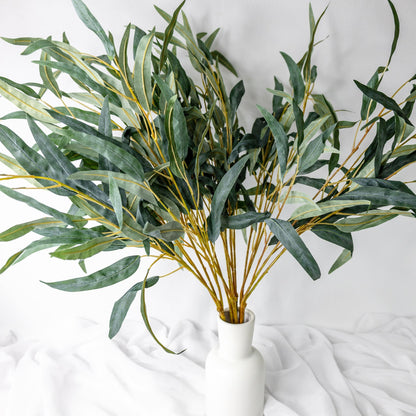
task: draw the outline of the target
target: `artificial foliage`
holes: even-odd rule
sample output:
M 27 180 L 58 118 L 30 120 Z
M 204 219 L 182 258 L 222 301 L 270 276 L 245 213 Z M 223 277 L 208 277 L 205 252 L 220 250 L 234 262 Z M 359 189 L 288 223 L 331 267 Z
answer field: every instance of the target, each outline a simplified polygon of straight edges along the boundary
M 73 292 L 103 288 L 131 277 L 133 286 L 114 304 L 110 324 L 110 338 L 116 335 L 132 303 L 139 297 L 144 322 L 155 338 L 147 317 L 145 293 L 162 278 L 149 272 L 161 260 L 172 260 L 172 279 L 178 270 L 187 270 L 205 287 L 222 318 L 228 308 L 231 323 L 242 322 L 249 297 L 287 250 L 313 280 L 322 276 L 318 265 L 301 237 L 307 231 L 340 247 L 341 252 L 330 271 L 344 264 L 353 254 L 353 235 L 356 231 L 379 225 L 399 215 L 415 217 L 416 195 L 404 181 L 394 180 L 395 175 L 416 161 L 416 146 L 411 119 L 416 93 L 412 77 L 397 88 L 406 97 L 400 102 L 382 92 L 381 83 L 395 50 L 399 34 L 399 20 L 393 4 L 388 1 L 395 24 L 393 40 L 386 65 L 377 68 L 368 82 L 354 82 L 363 95 L 359 121 L 353 122 L 340 119 L 327 97 L 314 91 L 318 71 L 312 59 L 318 25 L 324 13 L 316 20 L 310 7 L 310 42 L 305 54 L 297 60 L 282 52 L 290 76 L 288 89 L 275 77 L 268 109 L 252 104 L 257 117 L 250 128 L 243 127 L 238 121 L 238 108 L 244 93 L 243 81 L 236 81 L 232 89 L 223 82 L 222 70 L 238 74 L 225 56 L 214 46 L 218 29 L 211 33 L 193 33 L 181 3 L 172 15 L 155 7 L 167 23 L 165 30 L 145 32 L 133 24 L 128 25 L 119 44 L 100 25 L 82 0 L 73 0 L 77 15 L 101 39 L 105 53 L 97 57 L 73 46 L 64 34 L 61 40 L 34 38 L 2 39 L 24 48 L 22 54 L 35 56 L 40 78 L 35 82 L 20 84 L 4 77 L 0 77 L 0 96 L 18 106 L 18 111 L 2 116 L 1 121 L 23 119 L 34 138 L 21 138 L 4 123 L 0 124 L 0 141 L 8 153 L 0 154 L 0 160 L 8 171 L 1 175 L 0 192 L 41 211 L 41 219 L 16 225 L 0 234 L 0 241 L 10 241 L 31 232 L 36 239 L 6 261 L 1 272 L 39 250 L 49 249 L 51 256 L 65 260 L 78 260 L 83 269 L 88 258 L 104 251 L 137 248 L 137 255 L 130 255 L 96 272 L 67 280 L 46 283 L 53 288 Z M 28 180 L 28 188 L 44 189 L 71 202 L 69 212 L 63 212 L 14 187 L 16 181 Z M 148 271 L 138 271 L 141 256 L 149 256 L 154 259 Z

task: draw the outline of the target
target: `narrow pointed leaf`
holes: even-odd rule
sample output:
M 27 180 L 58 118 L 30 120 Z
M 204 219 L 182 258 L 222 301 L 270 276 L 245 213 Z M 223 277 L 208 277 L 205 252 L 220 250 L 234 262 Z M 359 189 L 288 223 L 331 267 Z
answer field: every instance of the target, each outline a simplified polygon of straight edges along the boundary
M 352 237 L 350 233 L 341 231 L 333 225 L 317 225 L 312 228 L 311 231 L 320 238 L 327 241 L 342 247 L 352 252 L 353 250 L 353 242 Z
M 65 223 L 59 220 L 49 217 L 45 217 L 47 218 L 42 218 L 37 220 L 31 221 L 16 225 L 0 233 L 0 241 L 10 241 L 25 235 L 33 230 L 37 230 L 44 227 L 55 227 L 61 225 L 65 225 Z
M 382 105 L 387 109 L 392 111 L 401 117 L 405 120 L 408 125 L 413 125 L 396 102 L 390 97 L 380 91 L 371 88 L 357 81 L 354 81 L 360 90 L 367 96 Z
M 289 147 L 288 143 L 289 141 L 287 136 L 281 124 L 276 120 L 274 116 L 270 114 L 267 110 L 262 107 L 258 105 L 258 108 L 265 119 L 267 124 L 270 129 L 275 140 L 276 148 L 278 154 L 279 166 L 280 164 L 281 177 L 283 178 L 286 171 L 287 160 Z
M 42 282 L 53 288 L 70 292 L 75 292 L 98 289 L 112 285 L 128 278 L 136 272 L 140 263 L 140 256 L 129 256 L 117 261 L 113 264 L 102 269 L 87 276 L 56 282 Z
M 109 338 L 113 338 L 119 331 L 124 321 L 128 311 L 136 297 L 137 293 L 142 290 L 143 282 L 139 282 L 130 288 L 120 299 L 116 301 L 113 307 L 110 319 L 109 330 Z M 146 288 L 153 286 L 158 282 L 159 278 L 158 276 L 153 276 L 155 277 L 148 278 L 146 282 Z
M 142 37 L 139 43 L 135 60 L 133 82 L 134 91 L 141 106 L 146 112 L 150 111 L 152 104 L 152 90 L 151 75 L 152 65 L 151 58 L 153 39 L 155 34 L 154 30 L 150 33 Z
M 164 33 L 164 39 L 162 49 L 160 54 L 160 58 L 159 67 L 161 69 L 166 61 L 168 48 L 173 35 L 178 16 L 181 9 L 185 3 L 185 0 L 175 9 L 175 10 L 169 23 Z
M 275 236 L 281 243 L 292 255 L 299 263 L 309 275 L 314 280 L 318 279 L 321 275 L 319 267 L 309 250 L 296 231 L 288 221 L 277 219 L 267 219 L 265 222 Z
M 68 248 L 60 248 L 51 253 L 51 256 L 66 260 L 75 260 L 84 259 L 95 255 L 101 252 L 106 249 L 113 244 L 114 240 L 112 237 L 98 237 L 77 246 Z
M 222 227 L 230 229 L 243 229 L 257 223 L 262 222 L 269 218 L 271 214 L 267 212 L 265 213 L 259 213 L 254 211 L 252 212 L 248 212 L 241 214 L 236 215 L 223 218 L 222 223 Z
M 122 201 L 119 188 L 118 187 L 117 183 L 114 179 L 112 174 L 110 171 L 109 178 L 109 196 L 115 212 L 118 224 L 120 228 L 121 229 L 123 225 L 123 210 Z
M 370 205 L 370 201 L 362 199 L 353 199 L 349 200 L 339 199 L 332 200 L 318 203 L 316 207 L 306 204 L 299 207 L 293 212 L 290 218 L 292 220 L 299 220 L 312 217 L 319 216 L 333 212 L 360 205 Z
M 281 54 L 285 61 L 288 67 L 290 75 L 290 82 L 293 88 L 294 92 L 294 100 L 297 105 L 302 102 L 304 97 L 305 91 L 305 87 L 300 69 L 294 60 L 290 56 L 283 52 Z
M 27 205 L 38 210 L 59 220 L 69 225 L 77 227 L 82 225 L 86 221 L 82 222 L 82 218 L 73 216 L 63 213 L 40 202 L 33 198 L 18 192 L 14 190 L 4 186 L 0 185 L 0 192 L 2 192 L 8 196 L 16 200 L 23 202 Z M 77 225 L 77 220 L 79 221 Z
M 114 58 L 115 54 L 114 46 L 104 31 L 100 24 L 90 11 L 82 0 L 71 0 L 79 17 L 85 25 L 99 37 L 103 44 L 106 50 L 108 56 L 111 61 Z
M 245 167 L 250 156 L 247 155 L 242 158 L 223 176 L 216 189 L 213 196 L 211 206 L 211 212 L 208 218 L 208 233 L 210 241 L 215 242 L 220 233 L 221 227 L 221 219 L 226 201 L 240 174 Z
M 171 221 L 171 222 L 164 224 L 160 226 L 155 226 L 149 223 L 146 223 L 143 231 L 146 235 L 169 242 L 177 240 L 179 238 L 183 237 L 184 233 L 183 227 L 179 222 L 175 221 Z
M 43 105 L 36 99 L 28 95 L 1 79 L 0 80 L 0 95 L 8 100 L 17 107 L 22 110 L 29 114 L 36 119 L 43 122 L 50 123 L 57 123 L 48 113 Z
M 183 352 L 183 351 L 176 353 L 168 348 L 162 344 L 156 336 L 150 324 L 147 313 L 147 309 L 145 299 L 145 289 L 147 286 L 147 276 L 146 276 L 142 284 L 141 295 L 141 304 L 140 309 L 142 317 L 143 320 L 147 329 L 152 336 L 153 338 L 160 347 L 166 352 L 172 354 L 179 354 Z M 148 279 L 153 279 L 152 277 Z
M 343 265 L 352 258 L 352 253 L 350 250 L 346 249 L 344 249 L 340 255 L 336 260 L 329 270 L 329 274 L 330 274 Z
M 372 186 L 362 186 L 338 197 L 337 200 L 348 199 L 348 200 L 363 199 L 369 200 L 373 206 L 387 206 L 391 205 L 409 209 L 416 209 L 416 196 L 407 192 Z

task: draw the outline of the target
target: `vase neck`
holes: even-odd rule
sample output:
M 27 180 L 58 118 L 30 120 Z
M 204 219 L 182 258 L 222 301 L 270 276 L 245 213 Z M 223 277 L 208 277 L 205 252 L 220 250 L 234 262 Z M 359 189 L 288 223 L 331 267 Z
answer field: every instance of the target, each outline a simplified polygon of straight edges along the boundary
M 219 352 L 219 354 L 229 360 L 242 358 L 250 354 L 252 350 L 252 344 L 254 328 L 255 317 L 254 313 L 249 310 L 246 310 L 245 319 L 245 323 L 235 324 L 223 321 L 219 316 L 218 321 Z

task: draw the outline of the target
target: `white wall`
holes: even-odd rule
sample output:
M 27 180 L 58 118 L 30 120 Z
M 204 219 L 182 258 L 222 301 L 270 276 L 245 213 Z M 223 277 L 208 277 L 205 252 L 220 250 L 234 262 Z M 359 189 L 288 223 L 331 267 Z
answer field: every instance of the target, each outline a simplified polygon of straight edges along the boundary
M 251 307 L 257 312 L 259 322 L 304 323 L 351 329 L 359 317 L 368 312 L 387 312 L 402 315 L 416 315 L 414 255 L 416 245 L 414 220 L 400 219 L 355 235 L 355 253 L 352 261 L 328 278 L 326 272 L 340 251 L 310 236 L 306 239 L 322 267 L 323 275 L 319 281 L 313 283 L 289 255 L 285 255 L 253 297 Z M 308 34 L 308 1 L 302 0 L 289 2 L 284 0 L 216 0 L 206 1 L 188 0 L 185 10 L 195 31 L 211 31 L 218 27 L 222 28 L 216 44 L 233 62 L 244 80 L 247 92 L 242 105 L 242 118 L 249 124 L 257 115 L 255 104 L 269 105 L 271 98 L 265 90 L 272 85 L 274 74 L 287 84 L 287 71 L 278 51 L 285 51 L 295 58 L 299 58 L 307 46 Z M 337 109 L 351 110 L 356 112 L 344 116 L 354 120 L 359 110 L 361 96 L 351 80 L 356 79 L 366 83 L 377 66 L 385 64 L 390 47 L 393 25 L 387 2 L 376 0 L 333 0 L 323 21 L 318 38 L 330 37 L 317 48 L 315 59 L 319 76 L 316 91 L 325 93 Z M 76 294 L 59 292 L 42 285 L 38 280 L 53 281 L 81 275 L 77 265 L 49 258 L 48 253 L 41 253 L 17 265 L 0 276 L 0 328 L 14 330 L 23 335 L 53 334 L 55 325 L 66 325 L 71 318 L 79 316 L 107 323 L 112 305 L 140 276 L 101 291 Z M 35 2 L 24 0 L 0 0 L 0 34 L 7 37 L 52 35 L 58 38 L 64 29 L 72 43 L 84 51 L 102 53 L 100 43 L 79 21 L 69 0 L 39 0 Z M 148 291 L 150 316 L 165 320 L 169 325 L 186 318 L 213 324 L 215 312 L 205 293 L 188 275 L 176 275 Z M 163 30 L 165 26 L 149 1 L 120 0 L 113 2 L 98 0 L 86 1 L 102 24 L 119 40 L 126 24 L 130 21 L 147 30 L 156 25 Z M 384 90 L 391 93 L 404 80 L 416 73 L 414 18 L 416 14 L 416 2 L 409 0 L 396 1 L 402 27 L 402 34 L 394 61 L 384 83 Z M 0 41 L 1 74 L 22 83 L 37 77 L 35 67 L 29 62 L 36 57 L 19 57 L 20 48 Z M 35 217 L 37 213 L 0 194 L 0 230 Z M 0 264 L 29 241 L 29 237 L 0 245 Z M 90 271 L 111 263 L 106 254 L 88 263 Z M 177 6 L 177 1 L 161 0 L 158 5 L 169 12 Z M 311 0 L 316 16 L 325 6 L 327 1 Z M 0 98 L 0 115 L 12 108 Z M 129 317 L 137 318 L 138 307 Z M 414 178 L 416 169 L 412 167 L 410 173 Z M 352 138 L 347 136 L 343 138 L 347 143 Z

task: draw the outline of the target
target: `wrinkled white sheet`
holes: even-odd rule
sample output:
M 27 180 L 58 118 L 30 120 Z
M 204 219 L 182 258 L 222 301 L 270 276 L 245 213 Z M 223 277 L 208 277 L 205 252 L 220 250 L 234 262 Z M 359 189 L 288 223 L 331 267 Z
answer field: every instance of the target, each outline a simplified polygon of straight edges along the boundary
M 89 321 L 79 320 L 55 334 L 53 339 L 31 340 L 19 340 L 12 332 L 0 333 L 0 416 L 203 416 L 204 366 L 205 355 L 216 342 L 216 333 L 202 329 L 190 321 L 185 321 L 170 329 L 156 322 L 154 328 L 161 340 L 177 351 L 188 348 L 182 355 L 175 356 L 164 353 L 153 341 L 139 323 L 128 320 L 117 338 L 111 342 L 107 337 L 107 328 Z M 404 318 L 382 315 L 368 315 L 361 320 L 355 333 L 299 325 L 271 326 L 256 325 L 255 344 L 265 357 L 267 371 L 266 416 L 416 416 L 416 318 Z

